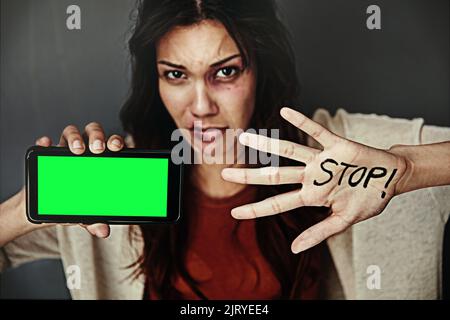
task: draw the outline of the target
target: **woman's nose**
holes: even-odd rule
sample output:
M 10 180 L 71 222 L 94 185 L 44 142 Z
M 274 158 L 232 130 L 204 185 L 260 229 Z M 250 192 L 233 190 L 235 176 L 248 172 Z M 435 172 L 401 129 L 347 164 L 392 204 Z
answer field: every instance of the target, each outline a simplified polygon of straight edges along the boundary
M 216 114 L 218 111 L 217 105 L 214 102 L 207 87 L 204 83 L 198 83 L 195 87 L 195 96 L 191 106 L 191 110 L 192 114 L 198 117 L 203 117 Z

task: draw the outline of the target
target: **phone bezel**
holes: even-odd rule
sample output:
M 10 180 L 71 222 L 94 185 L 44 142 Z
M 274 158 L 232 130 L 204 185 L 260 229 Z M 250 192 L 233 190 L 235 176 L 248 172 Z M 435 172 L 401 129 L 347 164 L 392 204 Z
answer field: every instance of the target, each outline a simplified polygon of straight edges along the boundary
M 25 158 L 25 169 L 26 173 L 25 177 L 26 195 L 26 213 L 29 221 L 36 224 L 45 223 L 76 223 L 91 224 L 95 223 L 118 224 L 129 224 L 174 223 L 178 220 L 181 214 L 181 203 L 183 179 L 183 164 L 174 164 L 171 160 L 171 154 L 170 150 L 153 150 L 130 148 L 125 148 L 118 152 L 114 152 L 107 150 L 100 154 L 94 154 L 88 150 L 80 155 L 75 155 L 67 147 L 48 147 L 32 146 L 27 150 Z M 37 210 L 38 206 L 37 173 L 37 156 L 71 156 L 75 157 L 79 156 L 90 157 L 119 157 L 142 158 L 167 158 L 169 165 L 168 172 L 167 217 L 138 217 L 120 216 L 66 215 L 53 215 L 38 214 Z

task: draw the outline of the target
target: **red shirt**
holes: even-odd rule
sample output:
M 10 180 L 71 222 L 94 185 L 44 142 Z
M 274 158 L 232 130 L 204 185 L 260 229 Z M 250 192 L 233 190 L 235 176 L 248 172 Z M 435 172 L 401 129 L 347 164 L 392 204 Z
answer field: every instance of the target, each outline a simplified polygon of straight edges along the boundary
M 198 287 L 208 299 L 276 299 L 280 297 L 280 284 L 260 250 L 256 239 L 255 220 L 235 220 L 230 213 L 232 208 L 255 201 L 256 193 L 256 186 L 246 186 L 243 190 L 228 198 L 217 199 L 209 197 L 194 187 L 190 186 L 184 196 L 185 201 L 189 201 L 185 208 L 184 215 L 189 215 L 190 226 L 186 267 L 191 277 L 199 282 Z M 200 299 L 179 275 L 175 281 L 175 286 L 181 293 L 184 299 Z M 301 296 L 310 299 L 317 298 L 319 288 L 315 285 L 308 285 L 307 292 Z M 314 265 L 319 266 L 318 255 L 314 255 Z M 237 234 L 232 235 L 235 229 Z

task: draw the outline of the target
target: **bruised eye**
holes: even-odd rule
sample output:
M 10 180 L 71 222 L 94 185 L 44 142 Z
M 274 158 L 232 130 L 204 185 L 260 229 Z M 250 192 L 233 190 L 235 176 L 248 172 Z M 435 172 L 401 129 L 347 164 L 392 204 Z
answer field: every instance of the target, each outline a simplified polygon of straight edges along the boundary
M 182 72 L 175 70 L 173 71 L 168 71 L 164 73 L 165 77 L 169 79 L 175 80 L 180 79 L 182 78 L 184 74 Z
M 233 76 L 237 73 L 238 73 L 239 69 L 235 67 L 227 67 L 220 69 L 216 74 L 216 76 L 219 78 L 229 78 Z

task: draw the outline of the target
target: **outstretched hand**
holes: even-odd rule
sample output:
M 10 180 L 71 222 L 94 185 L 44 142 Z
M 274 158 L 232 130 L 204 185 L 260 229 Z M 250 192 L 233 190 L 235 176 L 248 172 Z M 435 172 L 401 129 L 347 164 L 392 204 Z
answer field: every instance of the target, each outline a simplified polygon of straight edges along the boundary
M 228 181 L 247 184 L 299 184 L 299 189 L 271 197 L 259 202 L 245 205 L 235 208 L 231 211 L 232 216 L 238 219 L 248 219 L 277 214 L 304 206 L 325 206 L 331 208 L 331 213 L 328 217 L 301 233 L 293 242 L 291 248 L 294 254 L 309 249 L 331 236 L 341 232 L 356 223 L 380 214 L 393 196 L 398 194 L 408 175 L 409 168 L 407 159 L 389 150 L 376 149 L 344 138 L 334 134 L 325 128 L 298 112 L 286 107 L 281 109 L 280 113 L 283 118 L 316 140 L 324 149 L 318 149 L 288 141 L 275 139 L 250 133 L 242 133 L 239 138 L 241 143 L 252 148 L 286 157 L 298 161 L 300 166 L 252 168 L 227 168 L 222 171 L 222 177 Z

